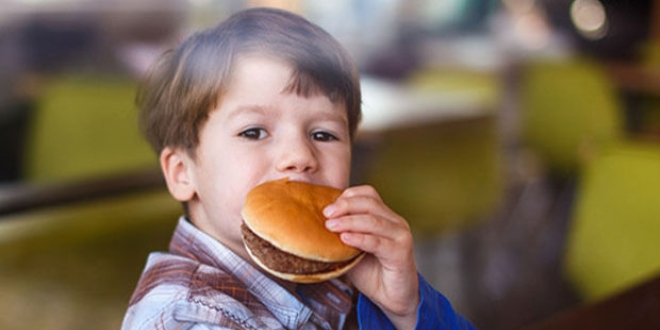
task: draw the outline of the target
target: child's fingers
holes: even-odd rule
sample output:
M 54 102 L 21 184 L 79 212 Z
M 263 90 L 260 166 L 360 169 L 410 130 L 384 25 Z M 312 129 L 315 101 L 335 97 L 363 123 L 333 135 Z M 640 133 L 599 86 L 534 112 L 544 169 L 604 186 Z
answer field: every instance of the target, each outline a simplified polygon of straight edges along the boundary
M 361 215 L 349 216 L 351 215 L 339 218 L 331 219 L 326 222 L 326 226 L 332 231 L 340 233 L 340 237 L 342 241 L 349 245 L 370 253 L 387 258 L 394 258 L 403 251 L 402 246 L 407 246 L 411 244 L 412 237 L 406 227 L 401 224 L 381 218 L 370 215 Z
M 387 253 L 396 253 L 397 248 L 408 243 L 406 239 L 410 231 L 407 222 L 401 217 L 386 206 L 374 188 L 370 186 L 359 186 L 346 189 L 335 202 L 324 210 L 324 215 L 330 219 L 326 222 L 326 226 L 330 231 L 341 233 L 342 239 L 345 243 L 360 249 L 377 255 Z
M 329 218 L 325 224 L 330 230 L 338 233 L 343 242 L 368 253 L 361 263 L 351 270 L 348 276 L 360 291 L 369 297 L 385 311 L 391 315 L 407 315 L 415 312 L 419 301 L 416 267 L 412 249 L 413 245 L 412 233 L 406 220 L 387 207 L 373 187 L 366 186 L 348 188 L 334 203 L 325 210 L 325 215 Z
M 356 232 L 345 232 L 340 234 L 342 241 L 363 251 L 370 253 L 383 260 L 398 260 L 400 256 L 404 255 L 401 248 L 402 244 L 407 244 L 401 241 L 407 238 L 403 236 L 394 239 L 386 237 L 368 234 Z
M 387 207 L 373 187 L 367 186 L 360 186 L 347 189 L 333 204 L 324 209 L 324 215 L 328 218 L 334 218 L 348 215 L 359 214 L 370 214 L 387 220 L 402 223 L 406 221 Z
M 382 235 L 388 235 L 392 230 L 394 226 L 392 222 L 370 214 L 359 214 L 355 215 L 348 215 L 330 219 L 326 221 L 326 227 L 330 230 L 336 232 L 344 232 L 348 231 L 353 232 L 359 232 L 372 234 L 377 233 L 382 233 Z

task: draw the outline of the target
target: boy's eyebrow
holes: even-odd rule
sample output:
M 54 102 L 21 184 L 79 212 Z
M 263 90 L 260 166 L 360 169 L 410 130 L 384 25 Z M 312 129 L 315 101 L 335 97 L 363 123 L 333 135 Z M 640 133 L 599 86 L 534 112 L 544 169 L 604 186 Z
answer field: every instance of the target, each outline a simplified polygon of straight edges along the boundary
M 258 115 L 267 116 L 269 112 L 266 106 L 255 104 L 252 105 L 241 105 L 231 110 L 227 115 L 227 119 L 230 120 L 241 115 L 250 114 L 254 113 Z M 340 111 L 323 111 L 320 115 L 320 119 L 325 120 L 331 120 L 333 121 L 338 120 L 343 122 L 348 123 L 348 119 L 347 115 L 341 115 L 344 113 Z
M 266 115 L 267 111 L 264 106 L 258 105 L 241 105 L 231 110 L 227 116 L 227 118 L 231 120 L 232 119 L 238 116 L 253 113 L 261 115 Z
M 342 112 L 338 111 L 333 111 L 331 112 L 327 111 L 323 111 L 319 116 L 320 120 L 336 121 L 338 120 L 343 122 L 348 123 L 348 119 L 347 115 L 342 115 Z

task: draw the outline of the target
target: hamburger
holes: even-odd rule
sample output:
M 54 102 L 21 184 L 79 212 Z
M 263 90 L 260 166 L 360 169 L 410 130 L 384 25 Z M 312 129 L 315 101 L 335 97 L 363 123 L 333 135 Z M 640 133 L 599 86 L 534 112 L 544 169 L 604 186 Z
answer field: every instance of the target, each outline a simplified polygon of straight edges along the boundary
M 248 193 L 242 212 L 243 222 L 241 227 L 244 245 L 254 262 L 266 271 L 279 278 L 300 283 L 312 283 L 338 277 L 358 263 L 363 255 L 362 251 L 344 244 L 337 234 L 325 229 L 325 218 L 322 213 L 323 208 L 330 204 L 341 194 L 341 190 L 329 187 L 282 179 L 263 183 L 255 187 Z

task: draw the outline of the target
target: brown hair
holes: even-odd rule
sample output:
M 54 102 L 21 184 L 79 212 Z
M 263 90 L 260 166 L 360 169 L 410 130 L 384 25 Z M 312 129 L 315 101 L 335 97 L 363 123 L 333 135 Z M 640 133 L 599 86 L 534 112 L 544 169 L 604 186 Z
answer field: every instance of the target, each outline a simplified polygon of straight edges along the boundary
M 358 70 L 349 54 L 336 40 L 321 28 L 297 15 L 277 9 L 257 8 L 239 12 L 215 27 L 192 35 L 177 48 L 166 52 L 154 65 L 138 93 L 137 104 L 140 109 L 140 126 L 147 139 L 158 153 L 165 147 L 180 148 L 194 156 L 199 140 L 199 132 L 208 118 L 210 111 L 218 106 L 223 92 L 230 80 L 233 64 L 238 56 L 250 53 L 258 53 L 281 59 L 292 65 L 294 69 L 287 91 L 306 97 L 321 92 L 333 102 L 343 102 L 347 111 L 351 139 L 354 135 L 361 116 L 361 99 Z

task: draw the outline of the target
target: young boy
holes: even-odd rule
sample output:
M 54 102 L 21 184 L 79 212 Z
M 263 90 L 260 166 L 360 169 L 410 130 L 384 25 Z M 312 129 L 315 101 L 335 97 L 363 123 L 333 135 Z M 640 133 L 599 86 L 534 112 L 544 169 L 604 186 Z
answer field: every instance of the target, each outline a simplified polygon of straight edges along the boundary
M 168 252 L 151 254 L 132 298 L 122 329 L 339 329 L 359 326 L 364 329 L 460 329 L 473 327 L 452 309 L 448 301 L 418 275 L 413 256 L 413 240 L 407 222 L 388 208 L 370 186 L 348 187 L 352 143 L 360 117 L 360 89 L 357 69 L 347 52 L 327 33 L 299 16 L 279 10 L 261 8 L 240 12 L 215 28 L 193 35 L 175 50 L 165 54 L 153 69 L 138 99 L 141 110 L 141 123 L 148 139 L 157 152 L 170 194 L 185 205 L 186 215 L 180 218 Z M 342 279 L 313 284 L 295 284 L 269 277 L 252 263 L 243 245 L 240 232 L 241 210 L 247 192 L 259 183 L 284 178 L 342 188 L 344 194 L 324 210 L 328 229 L 338 233 L 345 243 L 365 251 L 368 255 Z M 353 288 L 359 291 L 355 308 L 353 304 Z

